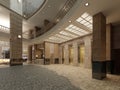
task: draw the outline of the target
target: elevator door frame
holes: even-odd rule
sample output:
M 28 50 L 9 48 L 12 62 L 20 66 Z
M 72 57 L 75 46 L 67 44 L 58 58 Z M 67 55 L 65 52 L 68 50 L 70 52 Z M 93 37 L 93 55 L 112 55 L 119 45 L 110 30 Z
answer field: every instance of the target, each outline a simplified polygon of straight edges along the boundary
M 78 63 L 83 65 L 84 64 L 85 56 L 85 45 L 84 44 L 80 44 L 79 46 L 78 44 Z M 81 48 L 83 48 L 84 49 L 82 59 L 83 57 L 82 63 L 81 60 Z
M 69 64 L 73 64 L 73 46 L 71 45 L 69 45 Z M 70 55 L 71 55 L 71 56 L 70 57 Z
M 64 59 L 65 55 L 64 49 L 66 48 L 62 47 L 62 64 L 64 64 L 64 60 L 65 61 Z

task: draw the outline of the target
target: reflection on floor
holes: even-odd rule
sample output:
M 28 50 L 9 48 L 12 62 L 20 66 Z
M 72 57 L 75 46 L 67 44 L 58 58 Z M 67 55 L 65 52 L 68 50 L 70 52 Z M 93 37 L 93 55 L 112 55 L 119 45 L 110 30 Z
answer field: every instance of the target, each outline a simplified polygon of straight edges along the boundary
M 54 72 L 45 68 L 41 67 L 42 66 L 28 65 L 24 65 L 22 66 L 18 66 L 8 67 L 0 68 L 0 90 L 79 90 L 81 89 L 77 88 L 71 84 L 69 80 L 66 78 L 62 76 L 58 75 Z M 2 67 L 1 65 L 0 67 Z
M 92 73 L 90 69 L 86 69 L 82 67 L 78 67 L 67 65 L 48 65 L 44 66 L 41 67 L 43 67 L 56 72 L 57 74 L 68 78 L 71 82 L 71 83 L 77 87 L 81 88 L 83 90 L 120 90 L 120 76 L 108 75 L 107 74 L 107 78 L 101 81 L 102 80 L 98 80 L 92 79 Z

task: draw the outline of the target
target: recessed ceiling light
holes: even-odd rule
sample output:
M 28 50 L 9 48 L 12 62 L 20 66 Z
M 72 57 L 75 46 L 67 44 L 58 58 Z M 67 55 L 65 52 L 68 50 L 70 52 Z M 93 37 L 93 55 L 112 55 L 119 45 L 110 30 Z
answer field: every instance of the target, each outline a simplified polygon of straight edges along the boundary
M 20 4 L 22 0 L 18 0 L 18 1 Z
M 26 15 L 22 15 L 25 17 L 26 17 Z
M 86 8 L 88 5 L 89 7 L 89 3 L 85 3 Z
M 69 21 L 70 24 L 72 21 Z
M 57 19 L 56 21 L 59 22 L 61 20 Z

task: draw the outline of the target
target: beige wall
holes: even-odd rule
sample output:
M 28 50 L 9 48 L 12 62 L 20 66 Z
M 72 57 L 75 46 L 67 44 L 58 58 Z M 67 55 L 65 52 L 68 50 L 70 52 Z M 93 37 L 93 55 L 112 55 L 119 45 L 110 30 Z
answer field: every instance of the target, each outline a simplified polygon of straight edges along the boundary
M 60 54 L 59 56 L 59 45 L 54 43 L 46 42 L 45 43 L 45 58 L 59 58 Z
M 63 64 L 69 64 L 69 52 L 68 48 L 69 50 L 69 45 L 72 45 L 73 47 L 73 65 L 79 66 L 77 65 L 79 65 L 78 60 L 78 47 L 79 45 L 83 45 L 84 43 L 85 51 L 84 61 L 83 64 L 85 65 L 82 65 L 86 68 L 91 68 L 91 50 L 92 46 L 91 45 L 92 41 L 91 43 L 92 37 L 92 35 L 87 35 L 89 36 L 85 36 L 74 40 L 70 41 L 60 44 L 60 47 L 64 47 L 64 51 L 65 53 L 64 57 L 65 61 L 64 60 L 65 63 Z M 62 58 L 61 56 L 60 59 Z

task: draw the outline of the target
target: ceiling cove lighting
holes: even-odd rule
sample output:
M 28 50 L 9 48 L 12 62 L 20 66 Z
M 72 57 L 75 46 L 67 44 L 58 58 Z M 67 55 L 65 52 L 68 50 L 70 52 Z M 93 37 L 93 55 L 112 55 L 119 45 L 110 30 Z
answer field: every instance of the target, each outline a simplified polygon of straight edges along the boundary
M 60 34 L 70 37 L 75 38 L 79 36 L 77 35 L 75 35 L 65 31 L 62 31 L 58 33 L 60 33 Z
M 57 41 L 58 42 L 62 42 L 67 40 L 60 38 L 59 38 L 55 36 L 51 36 L 53 37 L 49 37 L 49 40 Z
M 93 27 L 92 23 L 93 24 L 92 16 L 86 12 L 82 14 L 76 21 L 81 24 L 92 30 L 92 25 Z
M 60 38 L 68 40 L 73 39 L 71 38 L 63 35 L 57 34 L 55 35 L 55 36 Z
M 64 29 L 66 30 L 73 33 L 79 35 L 80 36 L 84 35 L 89 33 L 88 32 L 72 24 L 70 25 L 66 28 Z

